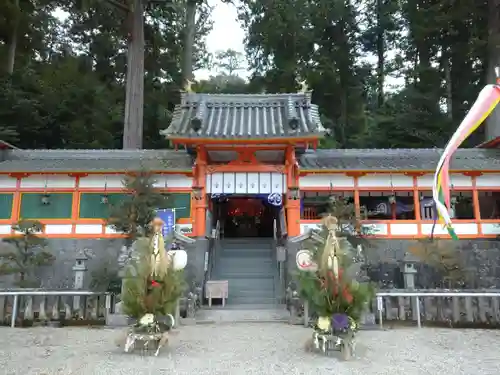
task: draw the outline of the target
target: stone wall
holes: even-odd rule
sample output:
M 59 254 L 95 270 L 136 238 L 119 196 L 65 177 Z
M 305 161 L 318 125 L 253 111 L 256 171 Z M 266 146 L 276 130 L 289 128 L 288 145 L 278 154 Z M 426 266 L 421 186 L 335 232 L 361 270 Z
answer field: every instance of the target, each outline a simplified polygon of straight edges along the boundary
M 452 285 L 452 287 L 461 287 L 470 289 L 493 288 L 500 288 L 500 241 L 491 239 L 484 239 L 480 240 L 469 240 L 451 241 L 459 253 L 459 258 L 465 266 L 466 285 Z M 370 280 L 377 282 L 382 289 L 405 288 L 402 272 L 403 261 L 411 245 L 417 241 L 405 240 L 391 240 L 377 239 L 368 241 L 368 245 L 363 247 L 363 253 L 367 260 L 365 271 Z M 422 262 L 417 262 L 416 288 L 431 288 L 448 287 L 443 280 L 443 275 Z M 300 244 L 291 244 L 288 249 L 288 272 L 292 275 L 296 271 L 295 256 L 297 250 L 301 248 Z
M 86 254 L 88 258 L 86 262 L 88 270 L 85 276 L 84 287 L 88 288 L 91 281 L 91 274 L 100 271 L 105 267 L 116 266 L 119 252 L 123 244 L 123 239 L 48 239 L 48 250 L 55 256 L 55 260 L 52 266 L 42 267 L 37 270 L 37 279 L 39 279 L 41 287 L 50 289 L 69 288 L 73 287 L 73 283 L 74 273 L 72 269 L 75 263 L 77 257 L 82 251 Z M 4 277 L 0 279 L 0 287 L 8 287 L 13 286 L 8 278 Z
M 124 241 L 120 239 L 49 239 L 49 246 L 56 259 L 53 265 L 39 270 L 38 275 L 43 288 L 69 288 L 73 286 L 73 268 L 77 256 L 84 250 L 89 259 L 87 263 L 88 269 L 85 279 L 85 288 L 89 286 L 93 273 L 97 273 L 107 267 L 111 269 L 116 266 L 120 250 Z M 462 240 L 457 242 L 457 250 L 467 267 L 467 284 L 463 286 L 471 289 L 478 288 L 500 288 L 500 242 L 496 240 L 488 240 Z M 366 270 L 367 275 L 374 281 L 379 283 L 382 288 L 404 288 L 403 278 L 400 271 L 403 265 L 403 260 L 410 245 L 415 241 L 395 240 L 377 240 L 370 241 L 370 246 L 364 248 L 363 252 L 368 260 Z M 188 281 L 195 281 L 200 285 L 204 279 L 204 263 L 208 242 L 207 238 L 200 238 L 192 245 L 185 246 L 188 253 L 188 265 L 186 269 L 186 277 Z M 423 264 L 419 264 L 416 279 L 416 288 L 428 288 L 443 287 L 439 274 Z M 289 275 L 293 275 L 296 269 L 295 260 L 296 251 L 301 248 L 300 244 L 289 244 L 288 251 L 287 267 Z M 10 278 L 2 277 L 0 281 L 0 288 L 11 287 Z
M 52 266 L 42 267 L 38 270 L 36 275 L 41 287 L 49 289 L 72 288 L 73 286 L 74 273 L 72 269 L 75 264 L 78 255 L 84 252 L 88 258 L 86 262 L 88 270 L 85 275 L 84 284 L 84 289 L 89 288 L 93 275 L 107 271 L 118 272 L 118 259 L 120 251 L 124 243 L 122 239 L 48 239 L 48 249 L 55 257 L 55 261 Z M 204 260 L 207 240 L 205 238 L 198 240 L 195 244 L 185 246 L 188 256 L 188 264 L 186 268 L 186 278 L 189 282 L 194 281 L 199 283 L 203 281 L 204 275 Z M 0 277 L 0 288 L 6 288 L 14 286 L 10 277 Z
M 457 247 L 458 257 L 465 266 L 464 270 L 466 284 L 460 286 L 468 289 L 483 288 L 500 288 L 500 242 L 496 240 L 484 239 L 482 240 L 471 240 L 449 241 L 452 245 Z M 404 288 L 403 280 L 400 270 L 403 265 L 403 260 L 409 248 L 416 241 L 402 240 L 372 240 L 369 247 L 363 249 L 368 259 L 368 272 L 371 279 L 381 283 L 383 288 Z M 421 262 L 417 263 L 416 288 L 425 288 L 445 287 L 442 276 L 435 270 Z

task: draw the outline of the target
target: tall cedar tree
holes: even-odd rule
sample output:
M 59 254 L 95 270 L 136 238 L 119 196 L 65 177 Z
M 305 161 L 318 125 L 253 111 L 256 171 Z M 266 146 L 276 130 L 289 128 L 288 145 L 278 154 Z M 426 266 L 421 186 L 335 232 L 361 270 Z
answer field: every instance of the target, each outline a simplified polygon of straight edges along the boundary
M 47 241 L 36 234 L 42 232 L 42 224 L 36 221 L 21 221 L 14 226 L 14 230 L 21 234 L 2 240 L 6 243 L 0 249 L 0 275 L 13 275 L 15 278 L 15 285 L 22 288 L 39 287 L 39 282 L 37 282 L 35 274 L 38 268 L 51 265 L 54 261 L 54 257 L 50 252 L 46 251 L 47 247 Z
M 127 234 L 127 239 L 128 245 L 134 242 L 137 238 L 148 235 L 150 230 L 149 225 L 156 215 L 156 210 L 168 207 L 169 200 L 167 195 L 158 191 L 154 186 L 155 180 L 150 172 L 144 170 L 127 175 L 123 181 L 124 188 L 128 191 L 127 197 L 117 205 L 111 208 L 110 215 L 108 223 L 116 230 Z

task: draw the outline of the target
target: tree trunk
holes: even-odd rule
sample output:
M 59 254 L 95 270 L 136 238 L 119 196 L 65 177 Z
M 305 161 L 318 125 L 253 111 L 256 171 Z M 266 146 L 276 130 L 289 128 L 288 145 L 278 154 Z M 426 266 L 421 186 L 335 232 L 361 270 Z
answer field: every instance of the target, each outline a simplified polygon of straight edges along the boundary
M 442 62 L 445 78 L 446 98 L 446 102 L 447 116 L 451 121 L 453 118 L 453 97 L 452 93 L 453 93 L 452 87 L 453 83 L 451 77 L 450 61 L 449 54 L 446 50 L 446 47 L 443 47 L 442 53 L 443 57 L 442 58 Z
M 489 0 L 488 5 L 488 52 L 487 75 L 486 79 L 488 84 L 494 84 L 497 78 L 495 72 L 495 67 L 500 67 L 500 0 Z M 485 141 L 488 141 L 500 136 L 500 108 L 497 107 L 491 114 L 487 120 L 485 136 Z
M 377 39 L 376 43 L 377 55 L 377 104 L 379 108 L 383 106 L 384 100 L 384 94 L 385 72 L 384 68 L 385 66 L 385 47 L 384 30 L 384 26 L 382 23 L 383 13 L 383 0 L 377 0 L 377 6 L 376 13 L 377 21 Z
M 193 80 L 193 60 L 195 37 L 196 25 L 195 21 L 196 17 L 197 1 L 195 0 L 188 0 L 186 7 L 186 21 L 185 30 L 184 51 L 182 71 L 183 82 L 185 83 L 188 80 Z
M 15 0 L 16 14 L 11 31 L 11 34 L 8 47 L 7 57 L 7 61 L 6 70 L 8 74 L 12 74 L 14 70 L 18 38 L 19 21 L 20 15 L 20 7 L 19 0 Z
M 123 143 L 123 149 L 141 149 L 143 141 L 144 79 L 144 51 L 145 47 L 144 32 L 144 12 L 142 0 L 133 0 L 133 5 L 129 14 L 129 37 L 127 59 L 126 98 L 124 122 Z

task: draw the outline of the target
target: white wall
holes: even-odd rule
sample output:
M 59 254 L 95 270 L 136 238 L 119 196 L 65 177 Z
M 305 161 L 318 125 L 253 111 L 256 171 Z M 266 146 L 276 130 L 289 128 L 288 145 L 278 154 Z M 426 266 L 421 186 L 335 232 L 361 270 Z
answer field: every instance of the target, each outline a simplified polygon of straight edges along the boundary
M 32 175 L 21 179 L 21 189 L 71 189 L 75 187 L 76 183 L 76 178 L 65 175 Z M 89 188 L 102 189 L 106 188 L 113 189 L 122 188 L 123 175 L 119 175 L 111 174 L 107 175 L 103 174 L 95 174 L 80 178 L 79 188 Z M 155 186 L 159 188 L 167 188 L 177 189 L 181 188 L 190 189 L 192 186 L 192 178 L 181 174 L 170 174 L 166 175 L 154 175 L 156 181 Z M 0 175 L 0 189 L 10 189 L 15 190 L 17 179 L 4 175 Z

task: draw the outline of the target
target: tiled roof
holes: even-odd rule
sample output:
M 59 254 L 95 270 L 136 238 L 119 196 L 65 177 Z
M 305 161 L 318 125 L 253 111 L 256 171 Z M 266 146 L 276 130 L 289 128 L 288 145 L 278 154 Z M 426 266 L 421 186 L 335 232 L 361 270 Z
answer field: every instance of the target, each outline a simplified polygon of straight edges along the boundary
M 347 170 L 423 170 L 427 171 L 435 169 L 443 150 L 439 149 L 324 149 L 315 151 L 307 151 L 299 157 L 299 166 L 304 169 Z M 471 149 L 459 149 L 455 154 L 451 164 L 451 169 L 458 170 L 500 170 L 500 149 L 483 149 L 473 148 Z
M 151 170 L 191 170 L 193 163 L 193 158 L 184 151 L 164 150 L 3 150 L 6 159 L 0 162 L 0 172 L 44 172 L 75 171 L 90 172 L 94 171 L 105 172 L 136 170 L 143 168 Z M 382 171 L 413 170 L 431 171 L 435 169 L 442 151 L 441 149 L 336 149 L 324 150 L 307 151 L 298 157 L 300 167 L 305 170 L 336 170 L 340 171 L 351 170 L 378 170 Z M 451 169 L 460 170 L 500 170 L 500 149 L 474 149 L 458 149 L 452 162 Z
M 8 150 L 6 154 L 6 160 L 0 163 L 0 172 L 30 172 L 45 171 L 49 172 L 66 171 L 95 171 L 106 172 L 139 170 L 143 168 L 151 170 L 191 170 L 194 161 L 185 151 L 163 150 Z
M 176 107 L 171 124 L 162 134 L 169 138 L 207 138 L 230 139 L 289 138 L 316 135 L 322 135 L 325 131 L 321 123 L 317 106 L 310 103 L 310 93 L 280 94 L 206 94 L 184 93 L 181 104 Z

